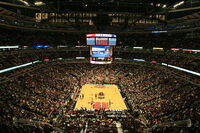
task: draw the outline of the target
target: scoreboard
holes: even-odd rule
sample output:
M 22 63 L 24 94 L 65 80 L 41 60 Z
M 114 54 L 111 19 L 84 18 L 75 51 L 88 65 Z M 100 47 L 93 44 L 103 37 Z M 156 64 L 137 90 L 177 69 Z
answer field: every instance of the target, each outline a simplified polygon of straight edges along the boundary
M 108 38 L 96 38 L 96 45 L 109 45 L 108 42 Z
M 116 45 L 116 35 L 112 34 L 87 34 L 86 36 L 87 40 L 85 41 L 87 41 L 87 45 Z
M 90 63 L 95 64 L 111 64 L 112 62 L 113 46 L 115 46 L 117 41 L 116 36 L 115 34 L 86 34 L 86 39 L 87 45 L 90 45 Z

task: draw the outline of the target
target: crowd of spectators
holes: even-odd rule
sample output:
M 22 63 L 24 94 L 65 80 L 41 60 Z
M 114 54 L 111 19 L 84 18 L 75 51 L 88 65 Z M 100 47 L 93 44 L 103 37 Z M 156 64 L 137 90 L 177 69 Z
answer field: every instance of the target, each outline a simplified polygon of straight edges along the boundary
M 190 84 L 180 80 L 175 77 L 163 72 L 152 70 L 145 67 L 145 71 L 143 70 L 138 71 L 130 73 L 132 76 L 125 77 L 122 82 L 121 85 L 122 88 L 129 88 L 128 90 L 122 89 L 127 96 L 128 100 L 134 108 L 140 109 L 141 112 L 145 114 L 146 118 L 149 120 L 149 124 L 157 124 L 171 121 L 175 121 L 189 118 L 195 120 L 196 120 L 195 112 L 197 108 L 194 106 L 192 104 L 199 99 L 199 87 Z
M 192 32 L 184 32 L 176 33 L 178 32 L 171 33 L 153 34 L 142 34 L 122 35 L 118 35 L 118 46 L 125 46 L 123 45 L 134 47 L 138 47 L 151 48 L 155 47 L 166 48 L 174 48 L 193 49 L 198 49 L 199 47 L 200 40 L 199 35 L 199 31 L 196 31 Z
M 33 31 L 15 30 L 12 29 L 12 30 L 1 28 L 0 29 L 1 34 L 0 39 L 0 46 L 17 46 L 15 45 L 23 46 L 27 46 L 31 47 L 39 45 L 48 45 L 53 46 L 64 45 L 73 46 L 79 43 L 77 43 L 78 39 L 80 43 L 84 43 L 82 42 L 85 41 L 85 35 L 82 34 L 80 35 L 65 33 L 57 33 L 44 31 L 44 32 Z
M 66 45 L 71 46 L 82 45 L 86 45 L 86 43 L 85 34 L 80 33 L 78 34 L 74 34 L 58 32 L 50 32 L 46 31 L 40 32 L 36 31 L 16 30 L 12 30 L 1 28 L 0 27 L 0 32 L 2 33 L 0 37 L 0 46 L 8 46 L 13 45 L 28 46 L 45 45 L 49 45 L 55 47 L 59 45 Z M 178 32 L 171 33 L 153 34 L 152 33 L 148 34 L 130 34 L 132 35 L 124 34 L 117 34 L 117 46 L 128 46 L 132 47 L 137 46 L 147 48 L 159 47 L 166 48 L 175 48 L 194 49 L 198 49 L 199 47 L 200 40 L 199 36 L 200 32 L 198 29 L 198 31 Z
M 65 49 L 57 49 L 58 51 L 54 49 L 40 50 L 40 49 L 32 51 L 12 51 L 11 53 L 7 52 L 4 52 L 0 53 L 2 57 L 0 60 L 0 70 L 11 67 L 24 64 L 27 63 L 38 60 L 42 61 L 45 59 L 53 60 L 58 59 L 73 59 L 77 57 L 84 57 L 88 58 L 89 56 L 89 52 L 88 54 L 89 49 L 84 50 L 80 49 L 79 50 L 72 48 L 68 48 L 66 53 Z M 119 51 L 119 49 L 115 49 L 113 57 L 115 58 L 119 58 L 132 60 L 135 59 L 143 59 L 147 61 L 148 62 L 155 61 L 159 63 L 164 63 L 177 66 L 183 68 L 191 70 L 196 72 L 200 72 L 200 62 L 199 55 L 186 54 L 180 53 L 164 52 L 144 51 L 129 51 L 123 50 Z
M 47 58 L 74 58 L 77 56 L 85 57 L 89 57 L 88 52 L 87 54 L 83 52 L 81 48 L 78 54 L 76 51 L 73 55 L 74 48 L 70 53 L 70 54 L 59 52 L 52 51 L 57 49 L 57 46 L 61 45 L 68 46 L 85 45 L 86 43 L 85 35 L 81 34 L 78 35 L 74 34 L 60 33 L 34 32 L 30 32 L 18 30 L 10 30 L 1 28 L 0 31 L 2 33 L 0 37 L 0 46 L 6 46 L 19 45 L 20 47 L 19 52 L 14 54 L 9 51 L 5 52 L 6 51 L 0 52 L 0 54 L 4 53 L 0 59 L 0 70 L 6 68 L 30 62 L 36 60 L 41 60 Z M 193 37 L 187 35 L 192 33 L 194 32 L 189 33 L 182 33 L 146 34 L 142 35 L 138 34 L 127 36 L 129 35 L 117 35 L 117 46 L 129 46 L 133 52 L 132 47 L 139 47 L 148 48 L 152 50 L 153 47 L 160 47 L 166 49 L 174 48 L 195 49 L 199 50 L 199 45 L 200 41 L 199 37 L 199 32 L 195 32 L 193 33 L 198 35 Z M 123 49 L 121 49 L 115 53 L 114 49 L 114 55 L 116 58 L 133 59 L 133 58 L 140 59 L 145 59 L 149 61 L 155 60 L 161 63 L 165 63 L 169 64 L 174 65 L 198 72 L 200 72 L 199 67 L 200 69 L 200 64 L 199 55 L 196 55 L 180 53 L 162 52 L 162 54 L 158 54 L 155 50 L 150 53 L 148 52 L 134 52 L 134 54 L 127 54 L 127 52 L 123 53 Z M 47 50 L 45 53 L 45 50 L 41 53 L 33 51 L 34 52 L 23 52 L 23 46 L 28 46 L 28 50 L 42 50 L 40 49 L 34 48 L 38 45 L 47 45 L 52 47 L 51 55 L 47 56 L 45 55 L 50 54 Z M 65 49 L 70 50 L 70 47 Z M 120 54 L 116 54 L 118 52 Z
M 150 128 L 154 125 L 181 120 L 191 119 L 192 123 L 192 126 L 199 127 L 199 112 L 200 110 L 198 102 L 200 92 L 199 87 L 185 81 L 181 80 L 174 76 L 159 70 L 146 66 L 134 64 L 129 65 L 127 64 L 95 65 L 85 63 L 71 64 L 63 64 L 57 63 L 49 66 L 47 62 L 48 67 L 43 67 L 36 71 L 24 74 L 18 77 L 1 85 L 0 94 L 1 92 L 1 108 L 0 123 L 6 125 L 15 125 L 13 126 L 20 125 L 18 121 L 26 121 L 32 124 L 40 130 L 44 130 L 48 127 L 49 130 L 59 130 L 69 132 L 79 132 L 87 129 L 88 132 L 117 132 L 117 123 L 121 122 L 121 128 L 126 132 L 141 131 L 146 128 Z M 83 84 L 115 84 L 119 86 L 122 96 L 125 100 L 128 110 L 119 113 L 114 111 L 107 112 L 104 110 L 89 111 L 84 109 L 79 111 L 73 110 Z M 53 126 L 59 129 L 52 129 Z
M 199 55 L 193 55 L 180 53 L 164 52 L 148 52 L 136 51 L 131 53 L 133 54 L 129 54 L 130 50 L 129 52 L 120 52 L 120 54 L 115 54 L 114 56 L 117 58 L 130 59 L 128 60 L 139 59 L 143 59 L 148 62 L 156 61 L 158 63 L 164 63 L 172 65 L 183 68 L 193 71 L 198 72 L 200 72 L 200 62 Z

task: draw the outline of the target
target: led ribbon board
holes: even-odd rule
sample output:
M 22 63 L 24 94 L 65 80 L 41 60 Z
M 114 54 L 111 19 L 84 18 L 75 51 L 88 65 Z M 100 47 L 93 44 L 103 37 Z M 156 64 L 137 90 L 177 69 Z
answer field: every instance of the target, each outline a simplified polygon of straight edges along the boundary
M 114 34 L 87 34 L 86 37 L 101 37 L 112 38 L 116 38 L 116 35 Z

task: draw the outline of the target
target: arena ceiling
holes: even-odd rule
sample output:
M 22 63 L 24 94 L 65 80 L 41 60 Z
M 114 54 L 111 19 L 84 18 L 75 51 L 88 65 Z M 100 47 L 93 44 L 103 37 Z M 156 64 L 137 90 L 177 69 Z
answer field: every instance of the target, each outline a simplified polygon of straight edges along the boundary
M 139 12 L 137 13 L 143 12 L 147 12 L 152 9 L 156 9 L 156 10 L 165 8 L 169 8 L 173 7 L 176 3 L 180 2 L 182 0 L 2 0 L 2 2 L 7 2 L 13 4 L 24 6 L 26 6 L 30 8 L 35 7 L 35 9 L 45 9 L 49 11 L 56 12 L 76 11 L 100 11 L 119 12 Z
M 176 11 L 178 9 L 191 8 L 197 7 L 200 11 L 200 1 L 198 0 L 1 0 L 0 3 L 0 7 L 2 7 L 8 9 L 8 10 L 16 12 L 16 8 L 20 9 L 21 14 L 24 15 L 31 16 L 35 17 L 35 13 L 41 12 L 42 13 L 56 13 L 77 12 L 108 12 L 117 13 L 121 12 L 125 12 L 137 14 L 164 14 Z M 178 4 L 182 2 L 183 3 L 175 7 Z M 187 10 L 187 12 L 194 10 L 192 9 L 191 10 Z M 29 9 L 31 10 L 26 10 Z
M 0 16 L 4 19 L 13 19 L 14 23 L 22 20 L 21 18 L 26 21 L 31 21 L 31 25 L 36 22 L 36 13 L 48 13 L 46 14 L 55 13 L 60 14 L 70 13 L 75 14 L 82 13 L 82 17 L 70 15 L 67 19 L 67 25 L 65 22 L 65 28 L 74 30 L 74 28 L 79 31 L 84 29 L 88 30 L 87 26 L 93 25 L 89 21 L 86 27 L 84 21 L 89 19 L 93 22 L 95 27 L 90 26 L 92 30 L 102 30 L 107 29 L 113 31 L 113 28 L 115 28 L 117 32 L 132 32 L 137 30 L 140 25 L 139 21 L 145 21 L 145 23 L 140 23 L 144 24 L 148 21 L 157 21 L 156 23 L 146 23 L 148 24 L 155 24 L 163 26 L 167 26 L 169 24 L 178 24 L 187 22 L 196 21 L 200 19 L 200 0 L 0 0 Z M 95 13 L 97 16 L 89 18 L 88 16 L 84 16 L 83 13 L 91 14 Z M 48 22 L 46 20 L 50 20 L 54 17 L 50 17 L 42 22 L 44 23 Z M 54 27 L 62 27 L 61 22 Z M 174 6 L 182 2 L 184 2 L 176 7 Z M 155 17 L 157 16 L 165 16 L 163 17 Z M 117 18 L 117 22 L 113 19 Z M 74 22 L 70 20 L 74 18 Z M 22 25 L 27 25 L 22 22 Z M 119 21 L 123 19 L 122 23 Z M 65 19 L 65 15 L 63 18 Z M 10 24 L 5 25 L 11 25 Z
M 165 0 L 165 2 L 162 0 L 122 0 L 68 0 L 64 1 L 60 0 L 44 0 L 44 4 L 45 3 L 48 5 L 53 7 L 59 11 L 78 11 L 76 10 L 83 11 L 101 11 L 120 12 L 142 12 L 149 11 L 147 10 L 153 8 L 157 7 L 151 4 L 151 3 L 160 4 L 162 7 L 162 5 L 166 5 L 170 6 L 175 2 L 179 0 L 173 0 L 173 2 L 170 2 L 170 0 Z

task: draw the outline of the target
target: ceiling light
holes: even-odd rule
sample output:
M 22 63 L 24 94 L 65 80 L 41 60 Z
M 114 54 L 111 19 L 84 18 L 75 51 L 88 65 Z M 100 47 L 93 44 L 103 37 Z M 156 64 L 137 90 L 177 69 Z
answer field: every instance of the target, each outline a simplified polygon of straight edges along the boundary
M 45 5 L 45 3 L 41 1 L 36 1 L 34 4 L 37 6 L 41 6 Z
M 159 7 L 161 4 L 159 3 L 155 5 Z
M 30 5 L 27 1 L 23 0 L 17 0 L 23 3 L 27 6 L 31 6 Z
M 185 3 L 183 2 L 185 1 L 182 1 L 178 3 L 173 6 L 175 8 Z

